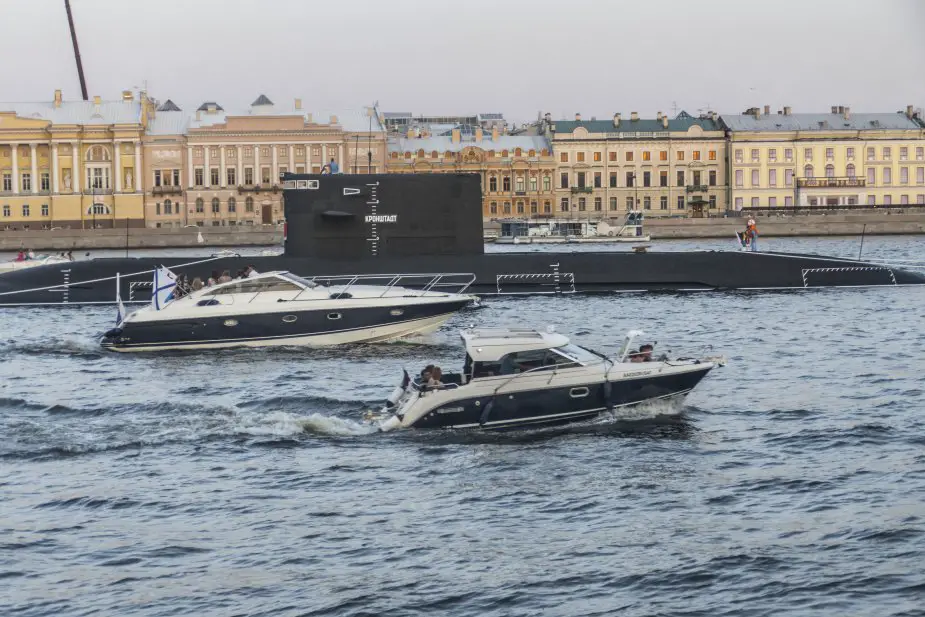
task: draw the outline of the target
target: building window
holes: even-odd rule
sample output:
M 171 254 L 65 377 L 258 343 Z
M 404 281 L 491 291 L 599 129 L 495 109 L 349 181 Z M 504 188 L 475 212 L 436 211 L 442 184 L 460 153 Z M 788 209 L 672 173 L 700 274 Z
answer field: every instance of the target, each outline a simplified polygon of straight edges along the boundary
M 254 171 L 252 167 L 244 167 L 244 186 L 252 186 L 254 183 Z
M 710 195 L 709 198 L 709 208 L 712 209 L 716 209 L 717 207 L 717 200 L 715 195 Z
M 204 186 L 204 172 L 203 168 L 196 168 L 194 171 L 195 182 L 195 186 Z
M 600 172 L 594 172 L 594 188 L 601 188 L 602 186 L 602 173 Z
M 925 194 L 918 194 L 916 203 L 919 204 L 925 204 Z
M 751 207 L 755 208 L 759 207 L 759 198 L 757 197 L 752 197 L 751 200 Z
M 708 175 L 709 181 L 709 186 L 716 186 L 717 178 L 717 171 L 715 170 L 710 170 Z
M 549 214 L 551 214 L 552 210 L 551 200 L 545 200 L 544 203 L 544 213 Z
M 210 168 L 210 181 L 212 186 L 218 186 L 220 183 L 220 177 L 219 168 L 215 167 Z
M 537 192 L 537 188 L 538 180 L 536 176 L 532 176 L 530 177 L 529 186 L 529 190 L 533 192 Z
M 602 160 L 602 153 L 598 151 L 597 151 L 593 153 L 593 160 L 596 162 L 601 162 Z
M 909 203 L 909 196 L 907 195 L 901 195 L 900 200 L 900 204 L 903 205 L 908 205 Z
M 834 148 L 828 147 L 830 148 L 826 148 L 825 152 L 827 161 L 828 160 L 834 160 Z
M 663 187 L 667 187 L 669 183 L 668 180 L 668 172 L 663 170 L 659 172 L 659 186 Z
M 869 195 L 868 198 L 868 205 L 876 205 L 876 197 L 873 195 Z
M 743 198 L 741 197 L 736 197 L 734 201 L 735 207 L 737 211 L 742 209 L 743 205 Z
M 181 184 L 180 179 L 180 170 L 178 169 L 174 169 L 173 171 L 172 169 L 172 174 L 173 186 L 177 186 L 178 188 Z
M 503 176 L 502 179 L 502 190 L 505 192 L 510 192 L 511 188 L 511 180 L 510 176 Z
M 595 197 L 594 200 L 594 210 L 597 211 L 602 211 L 602 198 L 600 197 Z
M 544 175 L 543 180 L 543 191 L 547 191 L 551 190 L 551 179 L 549 175 Z
M 236 213 L 236 200 L 233 196 L 228 198 L 228 212 L 231 213 Z
M 662 161 L 667 161 L 668 159 L 668 152 L 663 150 L 664 151 L 659 151 L 659 160 Z
M 12 192 L 12 177 L 10 173 L 4 173 L 3 176 L 3 184 L 2 184 L 4 192 Z
M 794 169 L 786 169 L 784 173 L 785 173 L 785 186 L 792 187 L 793 185 Z
M 701 184 L 701 171 L 697 170 L 699 171 L 694 171 L 692 172 L 693 178 L 692 184 L 696 186 L 700 186 Z
M 834 165 L 830 164 L 827 164 L 825 168 L 825 176 L 828 178 L 834 178 L 835 174 Z
M 793 149 L 791 148 L 786 148 L 784 151 L 784 157 L 786 162 L 792 162 L 793 158 Z
M 616 162 L 617 160 L 617 152 L 613 151 L 609 153 L 608 158 L 610 162 Z
M 793 205 L 793 197 L 791 196 L 785 196 L 784 201 L 784 206 L 787 207 L 792 207 Z
M 226 168 L 226 178 L 228 186 L 235 186 L 237 183 L 236 168 L 232 167 Z
M 773 197 L 769 197 L 768 202 L 769 207 L 776 207 L 777 205 L 777 198 L 772 196 Z
M 855 154 L 855 148 L 853 147 L 847 147 L 846 152 L 846 156 L 847 160 L 854 160 Z
M 646 210 L 651 210 L 651 197 L 649 196 L 644 196 L 643 201 L 643 209 Z
M 609 202 L 609 209 L 612 211 L 616 211 L 618 206 L 617 207 L 618 202 L 617 197 L 610 197 Z
M 700 161 L 701 159 L 701 151 L 697 150 L 696 150 L 692 152 L 693 160 L 696 161 Z
M 154 187 L 158 187 L 162 186 L 162 174 L 161 170 L 155 170 L 154 173 Z
M 738 168 L 735 172 L 735 185 L 738 189 L 744 187 L 744 171 Z
M 900 170 L 900 184 L 909 184 L 909 171 L 908 167 L 901 167 Z
M 776 149 L 772 148 L 768 150 L 768 160 L 771 162 L 776 162 L 777 158 Z
M 883 185 L 890 185 L 892 182 L 892 169 L 889 167 L 885 167 L 883 170 Z
M 804 177 L 809 178 L 813 178 L 814 176 L 814 170 L 812 165 L 806 165 L 804 168 Z
M 218 198 L 217 197 L 212 199 L 211 204 L 211 209 L 213 214 L 216 214 L 220 212 L 220 202 Z
M 734 159 L 736 163 L 742 163 L 743 161 L 743 150 L 741 149 L 736 149 L 734 155 Z
M 27 192 L 31 191 L 32 182 L 31 181 L 31 173 L 21 173 L 21 184 L 23 192 Z
M 668 208 L 668 197 L 666 196 L 660 196 L 659 201 L 660 199 L 660 209 L 663 210 L 667 210 Z
M 271 182 L 270 167 L 261 167 L 261 183 L 268 186 Z
M 30 215 L 30 208 L 29 204 L 23 204 L 22 207 L 22 216 L 25 217 L 29 217 Z
M 254 211 L 254 201 L 252 197 L 247 197 L 245 201 L 245 212 L 248 213 L 253 213 Z
M 46 217 L 50 216 L 49 215 L 50 210 L 48 204 L 42 204 L 41 207 L 41 216 Z
M 515 177 L 516 192 L 524 192 L 525 188 L 525 184 L 523 176 L 519 175 Z
M 635 207 L 634 198 L 632 197 L 627 197 L 625 201 L 627 211 L 632 211 L 636 209 Z
M 489 179 L 489 192 L 497 192 L 497 178 L 494 176 L 490 176 Z
M 609 176 L 609 187 L 611 188 L 615 188 L 618 186 L 617 183 L 617 173 L 615 172 L 611 172 Z
M 568 152 L 561 152 L 560 155 L 560 162 L 565 163 L 567 163 L 569 160 Z
M 160 202 L 156 202 L 155 213 L 157 216 L 161 215 L 161 204 Z
M 685 152 L 683 151 L 679 151 L 676 153 L 676 157 L 678 161 L 684 161 L 685 159 Z
M 577 175 L 576 179 L 578 182 L 578 188 L 582 189 L 585 188 L 585 172 L 581 171 L 579 171 Z
M 777 169 L 769 169 L 769 187 L 777 187 Z
M 685 208 L 685 200 L 683 196 L 678 196 L 677 199 L 677 209 L 680 210 L 684 210 Z
M 632 162 L 634 159 L 634 153 L 631 151 L 629 151 L 625 153 L 625 160 L 628 162 Z
M 490 204 L 489 208 L 490 214 L 497 214 L 497 202 L 493 200 Z
M 195 204 L 195 209 L 196 213 L 203 213 L 204 211 L 204 200 L 200 197 L 196 199 Z
M 812 148 L 805 148 L 804 151 L 804 159 L 807 161 L 812 161 L 813 159 L 813 152 Z
M 849 163 L 846 167 L 846 172 L 848 177 L 851 178 L 855 178 L 856 176 L 856 169 L 854 164 L 853 163 Z
M 867 170 L 867 183 L 872 186 L 876 184 L 876 169 L 870 166 Z
M 516 209 L 518 214 L 524 214 L 525 210 L 524 209 L 524 205 L 522 201 L 518 201 L 516 204 Z
M 631 188 L 634 186 L 635 177 L 635 173 L 633 172 L 626 172 L 626 187 Z
M 507 201 L 506 201 L 504 202 L 503 203 L 503 213 L 506 214 L 511 214 L 511 202 Z
M 568 188 L 569 186 L 569 176 L 567 172 L 562 172 L 560 175 L 560 188 Z
M 6 217 L 10 217 L 11 215 L 11 209 L 9 205 L 4 205 L 3 208 L 3 216 Z
M 536 201 L 531 201 L 530 210 L 531 214 L 537 214 L 538 212 L 538 202 Z
M 569 211 L 569 199 L 567 198 L 562 198 L 560 202 L 560 209 L 563 213 Z
M 875 148 L 873 147 L 868 147 L 867 150 L 867 160 L 870 161 L 874 161 L 876 157 L 875 156 Z
M 585 153 L 583 152 L 580 152 L 576 153 L 576 158 L 577 162 L 584 162 L 585 160 Z
M 883 204 L 886 205 L 892 205 L 892 196 L 890 195 L 885 195 L 884 198 Z
M 643 171 L 643 186 L 646 187 L 650 187 L 651 185 L 651 172 L 647 171 Z
M 684 170 L 678 170 L 677 173 L 677 186 L 684 186 L 685 184 L 685 174 Z
M 883 147 L 882 151 L 883 155 L 883 160 L 887 161 L 891 160 L 891 147 Z
M 578 210 L 581 211 L 585 211 L 586 209 L 586 199 L 582 197 L 578 199 Z
M 172 204 L 171 200 L 167 199 L 164 203 L 164 214 L 168 215 L 172 214 Z
M 925 184 L 925 167 L 918 167 L 916 170 L 916 184 Z
M 642 154 L 642 160 L 645 161 L 650 161 L 651 159 L 651 152 L 649 151 L 643 151 Z
M 50 174 L 47 172 L 42 172 L 40 176 L 40 190 L 44 192 L 50 192 Z
M 759 150 L 757 149 L 752 149 L 751 152 L 751 162 L 755 163 L 760 161 L 760 157 Z

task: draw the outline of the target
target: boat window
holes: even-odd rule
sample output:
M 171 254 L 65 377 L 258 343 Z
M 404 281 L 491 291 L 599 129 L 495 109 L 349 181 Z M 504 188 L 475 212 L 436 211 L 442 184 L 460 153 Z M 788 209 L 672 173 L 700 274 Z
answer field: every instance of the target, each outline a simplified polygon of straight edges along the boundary
M 586 365 L 601 360 L 601 358 L 588 350 L 573 344 L 569 344 L 555 349 L 553 350 L 573 360 Z
M 293 282 L 280 278 L 273 278 L 240 280 L 226 285 L 209 292 L 205 295 L 217 295 L 247 293 L 272 292 L 300 291 L 302 288 Z

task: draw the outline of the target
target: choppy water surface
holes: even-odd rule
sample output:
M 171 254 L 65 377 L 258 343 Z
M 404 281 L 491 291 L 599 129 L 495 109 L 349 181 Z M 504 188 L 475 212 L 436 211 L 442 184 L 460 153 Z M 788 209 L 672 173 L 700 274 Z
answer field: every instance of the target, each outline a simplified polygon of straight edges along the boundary
M 113 309 L 9 309 L 0 313 L 0 615 L 761 615 L 921 615 L 925 604 L 925 335 L 923 329 L 924 288 L 897 288 L 776 293 L 708 293 L 493 299 L 423 342 L 328 350 L 261 350 L 126 356 L 101 353 L 93 338 L 113 324 Z M 388 393 L 404 367 L 415 370 L 428 361 L 455 368 L 462 361 L 454 328 L 470 323 L 554 325 L 582 344 L 613 353 L 626 329 L 639 326 L 675 352 L 697 352 L 711 344 L 731 362 L 708 376 L 683 406 L 653 408 L 568 429 L 483 436 L 453 432 L 372 434 L 358 420 Z M 908 243 L 889 238 L 871 248 L 885 257 L 915 256 Z

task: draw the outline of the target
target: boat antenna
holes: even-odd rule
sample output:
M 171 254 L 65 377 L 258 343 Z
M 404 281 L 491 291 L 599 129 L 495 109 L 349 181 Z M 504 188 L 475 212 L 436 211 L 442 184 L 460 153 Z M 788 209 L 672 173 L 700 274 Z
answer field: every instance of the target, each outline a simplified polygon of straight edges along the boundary
M 74 52 L 82 97 L 85 102 L 89 100 L 85 78 L 75 29 L 72 13 L 69 0 L 64 0 Z
M 865 234 L 866 232 L 866 224 L 864 224 L 862 228 L 862 232 L 860 246 L 859 248 L 858 261 L 860 261 L 862 257 L 863 247 Z
M 376 101 L 370 111 L 369 120 L 369 124 L 368 141 L 367 150 L 368 168 L 367 173 L 371 175 L 371 167 L 372 157 L 371 148 L 372 130 L 372 126 L 373 114 L 377 114 L 378 101 Z

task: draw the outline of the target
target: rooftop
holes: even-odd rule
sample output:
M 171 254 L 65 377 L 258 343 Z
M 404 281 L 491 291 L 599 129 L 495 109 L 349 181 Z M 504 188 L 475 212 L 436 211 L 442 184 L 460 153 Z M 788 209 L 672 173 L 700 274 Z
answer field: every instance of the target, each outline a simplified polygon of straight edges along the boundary
M 698 126 L 705 131 L 723 131 L 721 124 L 709 117 L 695 118 L 683 112 L 678 117 L 668 119 L 668 127 L 664 126 L 663 121 L 655 118 L 651 119 L 639 118 L 633 121 L 632 116 L 621 116 L 619 124 L 615 126 L 614 118 L 603 120 L 559 120 L 553 121 L 554 133 L 559 134 L 573 133 L 578 127 L 583 127 L 590 133 L 660 132 L 686 132 L 693 126 Z
M 720 119 L 731 131 L 820 131 L 843 130 L 914 130 L 923 128 L 915 119 L 910 118 L 904 113 L 810 113 L 772 114 L 756 117 L 751 114 L 723 114 Z
M 544 149 L 551 150 L 548 140 L 541 136 L 522 136 L 500 135 L 494 140 L 490 132 L 485 131 L 481 141 L 476 140 L 471 134 L 461 135 L 460 141 L 454 142 L 451 135 L 444 135 L 416 138 L 401 138 L 391 139 L 388 148 L 390 152 L 415 152 L 419 150 L 443 152 L 458 152 L 468 147 L 474 147 L 490 151 L 513 150 L 519 147 L 523 150 L 535 150 L 539 152 Z
M 564 335 L 551 332 L 541 332 L 533 329 L 519 328 L 479 328 L 462 330 L 459 334 L 465 343 L 467 353 L 476 361 L 498 361 L 505 355 L 514 352 L 548 349 L 560 347 L 569 344 L 569 339 Z
M 40 102 L 0 103 L 0 112 L 13 112 L 20 117 L 47 120 L 54 124 L 101 125 L 126 124 L 141 124 L 141 104 L 136 101 L 101 101 L 98 105 L 93 101 L 80 101 L 62 101 L 57 108 L 54 101 Z

